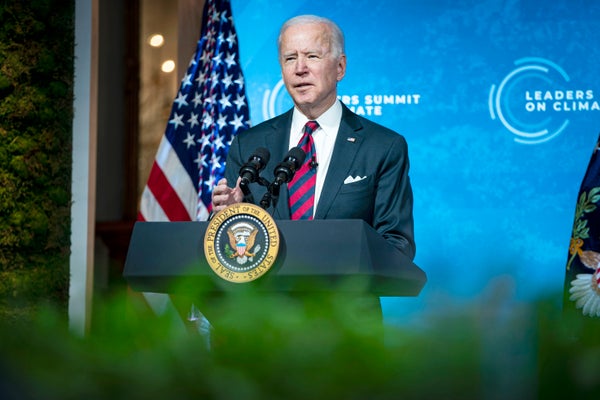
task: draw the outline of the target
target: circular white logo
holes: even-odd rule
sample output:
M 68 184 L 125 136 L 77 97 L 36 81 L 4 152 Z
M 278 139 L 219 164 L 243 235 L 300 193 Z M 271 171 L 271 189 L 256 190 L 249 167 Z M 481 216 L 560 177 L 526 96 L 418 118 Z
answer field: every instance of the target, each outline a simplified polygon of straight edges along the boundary
M 537 144 L 545 142 L 555 137 L 565 130 L 569 122 L 564 111 L 570 111 L 570 107 L 590 95 L 591 91 L 567 90 L 565 86 L 570 80 L 568 74 L 559 66 L 551 61 L 542 58 L 528 57 L 515 61 L 516 68 L 509 73 L 505 77 L 498 85 L 491 85 L 488 102 L 489 110 L 492 119 L 500 121 L 506 129 L 512 133 L 516 142 L 527 144 Z

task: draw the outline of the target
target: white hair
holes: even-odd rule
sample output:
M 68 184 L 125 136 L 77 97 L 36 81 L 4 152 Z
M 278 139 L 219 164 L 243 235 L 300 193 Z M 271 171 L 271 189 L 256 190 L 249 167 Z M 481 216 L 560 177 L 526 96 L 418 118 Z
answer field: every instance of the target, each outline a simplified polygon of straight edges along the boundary
M 329 40 L 332 54 L 336 58 L 338 58 L 345 53 L 345 41 L 343 33 L 337 24 L 327 18 L 314 15 L 300 15 L 287 20 L 281 27 L 277 43 L 279 49 L 281 48 L 282 36 L 285 31 L 290 27 L 300 25 L 310 24 L 314 23 L 319 24 L 324 24 L 329 28 L 330 34 Z

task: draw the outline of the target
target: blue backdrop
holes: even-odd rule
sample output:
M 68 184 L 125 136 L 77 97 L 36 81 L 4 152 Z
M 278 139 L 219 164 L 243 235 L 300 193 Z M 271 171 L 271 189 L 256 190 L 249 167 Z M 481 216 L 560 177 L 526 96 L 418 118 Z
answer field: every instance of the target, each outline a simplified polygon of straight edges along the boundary
M 557 0 L 542 4 L 538 1 L 456 0 L 307 1 L 231 0 L 240 45 L 241 59 L 253 125 L 284 111 L 293 105 L 280 81 L 276 41 L 280 24 L 294 15 L 309 13 L 329 17 L 338 23 L 346 35 L 348 71 L 338 90 L 343 101 L 357 112 L 406 136 L 409 146 L 414 197 L 417 250 L 416 263 L 427 272 L 429 280 L 419 298 L 383 298 L 385 320 L 399 323 L 417 319 L 425 312 L 437 312 L 456 303 L 473 301 L 487 291 L 503 290 L 511 299 L 527 302 L 547 293 L 555 293 L 560 300 L 577 192 L 600 128 L 600 80 L 597 76 L 600 46 L 600 2 L 589 0 Z

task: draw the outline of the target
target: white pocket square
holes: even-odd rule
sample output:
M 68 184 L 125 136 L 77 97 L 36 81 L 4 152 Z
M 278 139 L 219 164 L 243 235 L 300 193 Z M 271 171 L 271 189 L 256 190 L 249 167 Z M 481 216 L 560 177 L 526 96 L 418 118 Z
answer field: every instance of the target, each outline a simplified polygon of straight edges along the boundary
M 357 176 L 355 177 L 349 176 L 344 180 L 344 184 L 348 184 L 357 182 L 367 178 L 366 176 Z

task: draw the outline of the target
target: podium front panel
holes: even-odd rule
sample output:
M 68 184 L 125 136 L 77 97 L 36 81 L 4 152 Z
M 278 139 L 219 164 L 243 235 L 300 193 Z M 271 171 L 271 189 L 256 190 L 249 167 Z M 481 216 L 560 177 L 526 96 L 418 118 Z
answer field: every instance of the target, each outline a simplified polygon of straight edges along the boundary
M 134 290 L 150 292 L 170 293 L 177 281 L 186 281 L 186 287 L 197 287 L 202 291 L 221 292 L 239 289 L 240 285 L 247 285 L 259 290 L 278 291 L 283 292 L 313 289 L 318 290 L 355 290 L 366 291 L 382 296 L 417 296 L 427 280 L 425 273 L 402 253 L 388 243 L 371 227 L 362 220 L 315 220 L 311 221 L 277 221 L 280 237 L 279 251 L 276 263 L 267 274 L 253 282 L 233 283 L 224 280 L 213 272 L 204 256 L 204 236 L 208 223 L 204 222 L 137 222 L 134 226 L 123 276 Z

